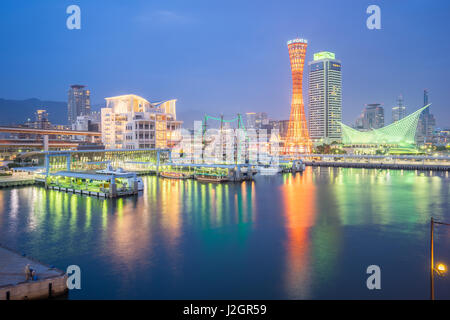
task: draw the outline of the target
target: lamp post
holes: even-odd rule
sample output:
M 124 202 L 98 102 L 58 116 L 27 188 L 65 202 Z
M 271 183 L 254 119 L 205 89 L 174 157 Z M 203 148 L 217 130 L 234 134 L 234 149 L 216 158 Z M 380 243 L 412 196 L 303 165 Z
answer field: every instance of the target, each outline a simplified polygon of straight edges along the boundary
M 441 276 L 447 271 L 447 267 L 442 263 L 440 263 L 435 266 L 434 263 L 434 224 L 436 224 L 450 226 L 450 224 L 442 222 L 436 221 L 431 216 L 430 231 L 430 280 L 431 288 L 430 286 L 431 292 L 431 300 L 435 300 L 434 280 L 434 276 L 435 272 L 439 275 Z

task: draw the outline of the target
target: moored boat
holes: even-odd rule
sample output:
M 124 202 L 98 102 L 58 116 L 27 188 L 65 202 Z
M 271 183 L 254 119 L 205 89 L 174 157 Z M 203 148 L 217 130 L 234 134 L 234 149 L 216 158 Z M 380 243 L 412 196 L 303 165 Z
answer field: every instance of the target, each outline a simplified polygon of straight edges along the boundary
M 201 182 L 217 182 L 215 183 L 225 182 L 229 181 L 229 178 L 225 176 L 221 176 L 209 175 L 196 174 L 195 177 L 195 179 Z
M 160 175 L 161 177 L 171 179 L 186 179 L 189 177 L 183 173 L 177 172 L 161 172 Z
M 278 166 L 262 166 L 260 167 L 259 168 L 259 173 L 262 175 L 273 175 L 277 174 L 281 172 L 281 168 Z

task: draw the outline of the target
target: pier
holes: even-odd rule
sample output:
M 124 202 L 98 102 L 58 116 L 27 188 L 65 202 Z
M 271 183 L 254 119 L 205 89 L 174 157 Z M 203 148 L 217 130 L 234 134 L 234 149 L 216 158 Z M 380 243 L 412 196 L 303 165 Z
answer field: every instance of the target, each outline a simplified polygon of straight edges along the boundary
M 102 174 L 86 172 L 62 171 L 50 174 L 45 180 L 45 188 L 50 189 L 67 192 L 83 194 L 100 197 L 113 198 L 134 195 L 138 193 L 138 183 L 136 173 L 127 172 L 110 174 Z
M 22 186 L 31 185 L 35 184 L 35 181 L 34 176 L 27 173 L 19 172 L 14 172 L 13 174 L 9 175 L 4 175 L 0 176 L 0 188 L 15 187 Z
M 382 169 L 406 170 L 445 171 L 450 171 L 450 157 L 447 155 L 434 156 L 424 155 L 383 155 L 337 154 L 301 154 L 296 157 L 302 158 L 306 166 L 334 167 L 353 168 Z
M 309 161 L 305 161 L 305 165 L 309 166 L 324 167 L 332 167 L 355 168 L 380 169 L 406 170 L 439 171 L 450 171 L 450 166 L 446 165 L 433 164 L 397 163 L 390 163 L 368 162 L 341 162 Z
M 35 180 L 34 178 L 24 179 L 13 179 L 15 178 L 6 179 L 2 178 L 0 181 L 0 188 L 15 187 L 20 186 L 33 185 L 35 184 Z
M 0 300 L 11 300 L 44 299 L 60 296 L 67 293 L 67 275 L 62 271 L 53 267 L 49 266 L 31 258 L 21 255 L 7 248 L 0 245 Z M 28 264 L 36 273 L 36 280 L 26 279 L 25 268 Z

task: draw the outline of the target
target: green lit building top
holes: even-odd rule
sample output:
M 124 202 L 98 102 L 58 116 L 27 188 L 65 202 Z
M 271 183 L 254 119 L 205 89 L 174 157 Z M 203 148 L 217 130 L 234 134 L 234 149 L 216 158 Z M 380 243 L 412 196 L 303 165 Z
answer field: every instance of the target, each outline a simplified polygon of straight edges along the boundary
M 323 51 L 321 52 L 315 53 L 313 57 L 315 61 L 323 59 L 330 59 L 334 60 L 335 58 L 335 54 L 331 52 Z

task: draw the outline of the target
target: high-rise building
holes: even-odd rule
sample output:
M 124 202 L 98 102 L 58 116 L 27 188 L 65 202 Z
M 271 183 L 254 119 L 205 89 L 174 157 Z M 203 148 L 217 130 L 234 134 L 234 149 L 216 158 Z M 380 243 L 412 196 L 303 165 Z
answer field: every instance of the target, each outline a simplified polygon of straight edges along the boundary
M 429 143 L 433 141 L 434 132 L 435 124 L 436 126 L 436 121 L 433 114 L 430 113 L 430 108 L 426 108 L 421 115 L 419 119 L 418 126 L 416 133 L 416 143 L 420 144 Z M 424 106 L 429 105 L 429 94 L 426 88 L 423 95 L 423 102 Z
M 255 121 L 255 125 L 257 128 L 261 128 L 261 127 L 269 124 L 269 119 L 267 113 L 263 112 L 259 112 L 257 113 L 256 114 Z
M 314 55 L 314 60 L 309 63 L 309 135 L 312 141 L 316 142 L 321 141 L 328 143 L 335 141 L 340 141 L 342 136 L 341 130 L 342 112 L 342 85 L 341 62 L 335 59 L 335 54 L 330 52 L 319 52 Z
M 182 122 L 176 120 L 176 100 L 171 100 L 163 102 L 151 103 L 145 99 L 133 94 L 106 98 L 106 108 L 101 108 L 101 118 L 102 140 L 106 149 L 134 149 L 157 148 L 164 148 L 171 147 L 175 144 L 180 141 L 181 137 L 180 131 Z
M 78 116 L 84 116 L 89 115 L 91 111 L 90 100 L 90 91 L 83 85 L 72 85 L 69 90 L 68 95 L 68 121 L 70 125 L 76 122 Z
M 267 113 L 263 112 L 257 112 L 259 113 L 251 112 L 247 112 L 246 115 L 247 128 L 260 128 L 264 125 L 268 125 L 269 123 L 269 119 Z
M 283 139 L 284 140 L 287 134 L 288 129 L 289 125 L 289 120 L 270 120 L 269 123 L 270 128 L 271 126 L 271 130 L 278 130 L 278 133 L 282 140 Z
M 292 155 L 299 153 L 311 153 L 311 143 L 308 132 L 304 108 L 302 89 L 303 74 L 307 44 L 307 40 L 303 39 L 294 39 L 287 42 L 290 60 L 293 85 L 290 116 L 288 130 L 284 144 L 283 153 Z
M 392 109 L 392 123 L 393 123 L 402 119 L 405 117 L 406 117 L 406 107 L 404 104 L 402 95 L 400 95 L 397 100 L 397 106 L 394 106 Z
M 47 111 L 42 109 L 36 110 L 35 117 L 34 128 L 43 129 L 49 129 L 51 126 L 51 124 L 49 120 Z
M 429 104 L 429 98 L 428 89 L 424 89 L 423 98 L 424 99 L 423 106 L 425 106 Z M 426 108 L 424 112 L 421 114 L 428 114 L 430 113 L 429 109 L 431 108 Z
M 362 121 L 363 123 L 363 129 L 365 130 L 378 129 L 384 127 L 384 108 L 380 105 L 382 104 L 367 104 L 363 112 L 363 117 Z
M 254 112 L 250 112 L 246 113 L 246 120 L 247 128 L 255 128 L 256 124 L 256 113 Z

